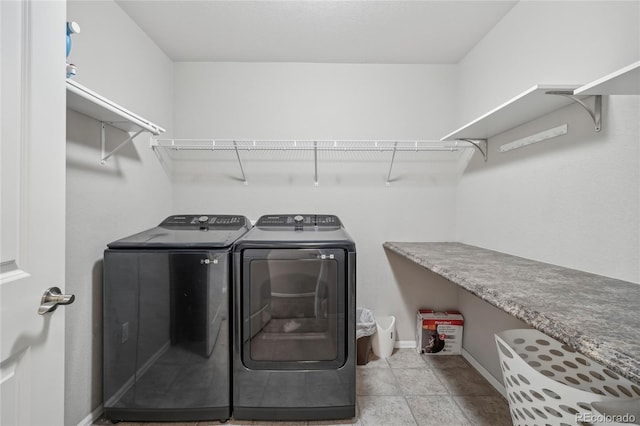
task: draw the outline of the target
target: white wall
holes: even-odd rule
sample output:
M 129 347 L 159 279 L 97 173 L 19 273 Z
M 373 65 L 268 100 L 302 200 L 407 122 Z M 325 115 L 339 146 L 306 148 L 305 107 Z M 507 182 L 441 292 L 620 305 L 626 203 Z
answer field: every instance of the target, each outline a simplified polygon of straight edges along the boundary
M 458 190 L 457 217 L 457 239 L 462 242 L 555 264 L 634 282 L 640 282 L 639 216 L 640 155 L 639 150 L 640 101 L 638 96 L 610 96 L 603 99 L 603 131 L 597 134 L 587 113 L 575 104 L 489 140 L 489 160 L 486 164 L 475 157 L 461 180 Z M 519 2 L 505 17 L 460 63 L 459 122 L 472 119 L 537 83 L 585 83 L 638 60 L 640 56 L 640 2 Z M 505 153 L 495 151 L 500 145 L 565 123 L 569 125 L 569 135 Z
M 638 23 L 640 19 L 639 3 L 635 1 L 533 1 L 525 0 L 518 3 L 465 57 L 458 65 L 459 77 L 456 124 L 461 125 L 474 119 L 536 84 L 584 84 L 638 60 L 639 54 L 640 29 Z
M 102 256 L 107 243 L 158 224 L 171 210 L 171 183 L 152 150 L 148 148 L 149 134 L 139 136 L 132 145 L 119 152 L 104 165 L 100 164 L 100 122 L 69 110 L 67 114 L 67 237 L 66 289 L 77 296 L 71 310 L 67 308 L 66 348 L 65 424 L 77 424 L 84 420 L 102 403 Z M 77 81 L 130 110 L 170 130 L 172 121 L 173 64 L 113 1 L 69 1 L 67 7 L 67 18 L 80 23 L 81 33 L 73 36 L 73 47 L 69 60 L 78 66 Z M 112 147 L 129 135 L 109 128 L 107 137 Z
M 487 163 L 475 155 L 460 181 L 457 192 L 456 234 L 458 241 L 528 258 L 634 282 L 640 282 L 639 220 L 640 176 L 639 130 L 640 100 L 637 96 L 609 96 L 603 98 L 603 130 L 597 134 L 586 111 L 574 104 L 499 135 L 489 140 L 489 158 Z M 583 84 L 638 60 L 640 56 L 640 2 L 531 2 L 525 1 L 517 4 L 505 17 L 459 64 L 458 125 L 471 120 L 538 83 Z M 494 332 L 523 326 L 519 321 L 499 313 L 479 299 L 461 293 L 458 299 L 459 307 L 468 320 L 464 340 L 464 349 L 501 383 L 497 352 L 490 338 Z M 568 123 L 569 134 L 505 153 L 498 153 L 497 148 L 503 144 L 559 125 Z
M 373 310 L 375 315 L 397 315 L 399 340 L 413 340 L 415 311 L 418 305 L 427 303 L 430 295 L 418 291 L 410 284 L 396 282 L 382 247 L 385 240 L 441 241 L 454 239 L 455 186 L 457 177 L 457 154 L 433 153 L 410 156 L 399 154 L 392 174 L 395 179 L 389 187 L 385 185 L 391 154 L 323 154 L 319 163 L 319 187 L 314 186 L 314 165 L 312 154 L 242 154 L 248 185 L 238 181 L 241 175 L 234 155 L 224 156 L 229 161 L 210 161 L 221 157 L 201 155 L 207 162 L 174 163 L 174 212 L 235 212 L 256 220 L 262 214 L 287 212 L 334 213 L 340 217 L 356 242 L 358 252 L 357 279 L 357 304 Z M 175 71 L 175 133 L 177 137 L 211 138 L 308 139 L 427 139 L 440 137 L 451 127 L 456 79 L 455 66 L 431 66 L 316 64 L 177 63 Z
M 416 65 L 318 64 L 294 63 L 176 63 L 175 89 L 176 97 L 175 133 L 181 137 L 251 138 L 382 139 L 437 139 L 450 128 L 455 100 L 452 95 L 456 93 L 456 67 L 451 65 L 420 66 Z
M 313 185 L 313 158 L 299 154 L 283 156 L 248 154 L 243 159 L 249 185 L 243 186 L 234 157 L 206 157 L 208 161 L 175 162 L 170 180 L 143 136 L 104 166 L 99 165 L 99 123 L 68 111 L 67 134 L 67 289 L 78 297 L 67 316 L 66 424 L 77 424 L 101 403 L 101 258 L 106 243 L 154 225 L 171 212 L 240 213 L 255 219 L 263 213 L 297 211 L 335 213 L 341 217 L 358 245 L 358 305 L 373 309 L 376 315 L 397 314 L 399 340 L 413 340 L 414 312 L 419 305 L 446 309 L 451 303 L 466 303 L 449 284 L 390 255 L 383 253 L 383 241 L 441 241 L 454 240 L 638 282 L 638 181 L 638 97 L 610 97 L 605 99 L 603 132 L 596 134 L 583 110 L 574 105 L 490 141 L 490 160 L 485 164 L 476 154 L 459 184 L 456 157 L 446 154 L 399 156 L 392 173 L 395 180 L 385 187 L 389 156 L 374 154 L 327 155 L 320 158 L 318 188 Z M 79 68 L 78 81 L 167 128 L 176 137 L 231 138 L 422 139 L 437 138 L 537 83 L 587 82 L 639 58 L 638 2 L 520 2 L 458 66 L 297 64 L 178 63 L 174 66 L 112 1 L 69 2 L 67 18 L 79 21 L 83 31 L 75 37 L 71 59 Z M 501 143 L 568 121 L 570 135 L 503 155 L 494 151 Z M 466 304 L 478 319 L 483 316 L 475 301 Z M 473 356 L 486 355 L 482 346 Z

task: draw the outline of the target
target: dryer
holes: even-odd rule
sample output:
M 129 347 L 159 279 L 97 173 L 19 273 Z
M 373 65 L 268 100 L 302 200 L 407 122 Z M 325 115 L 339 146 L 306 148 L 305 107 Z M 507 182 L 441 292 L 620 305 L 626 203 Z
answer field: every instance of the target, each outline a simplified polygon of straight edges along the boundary
M 233 402 L 234 418 L 258 420 L 308 420 L 350 418 L 355 416 L 355 375 L 356 371 L 355 328 L 356 251 L 354 243 L 337 216 L 309 214 L 277 214 L 262 216 L 253 228 L 235 243 L 233 255 L 234 270 L 233 303 Z
M 110 243 L 104 253 L 103 320 L 103 374 L 104 415 L 108 420 L 159 421 L 191 421 L 216 419 L 225 420 L 231 416 L 229 291 L 231 280 L 231 248 L 233 243 L 249 229 L 249 221 L 242 215 L 174 215 L 165 219 L 159 226 Z

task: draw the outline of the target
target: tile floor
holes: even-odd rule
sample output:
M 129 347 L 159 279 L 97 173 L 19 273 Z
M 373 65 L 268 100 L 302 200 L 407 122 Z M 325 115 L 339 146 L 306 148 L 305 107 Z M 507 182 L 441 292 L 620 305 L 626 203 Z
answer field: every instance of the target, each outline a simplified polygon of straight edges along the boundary
M 372 354 L 367 365 L 357 367 L 357 418 L 338 421 L 281 422 L 250 422 L 231 419 L 227 424 L 236 425 L 313 426 L 329 425 L 390 426 L 416 425 L 421 426 L 455 426 L 472 425 L 507 426 L 512 424 L 506 400 L 473 368 L 460 356 L 429 356 L 420 355 L 410 348 L 397 350 L 387 359 L 378 359 Z M 170 423 L 171 426 L 213 426 L 220 425 L 218 421 L 191 423 Z M 145 424 L 121 422 L 119 426 L 140 426 Z M 111 423 L 101 419 L 95 425 L 106 425 Z

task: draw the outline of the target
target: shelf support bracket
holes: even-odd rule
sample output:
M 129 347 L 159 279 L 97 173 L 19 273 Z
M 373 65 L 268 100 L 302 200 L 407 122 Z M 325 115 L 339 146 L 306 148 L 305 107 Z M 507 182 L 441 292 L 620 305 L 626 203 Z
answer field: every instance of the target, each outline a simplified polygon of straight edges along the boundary
M 242 176 L 243 181 L 244 185 L 248 185 L 248 181 L 247 181 L 245 173 L 243 167 L 241 159 L 239 153 L 237 143 L 236 141 L 233 141 L 235 151 L 236 155 L 239 165 Z
M 395 141 L 393 150 L 390 164 L 387 178 L 386 182 L 386 186 L 390 186 L 391 180 L 391 174 L 394 161 L 397 150 L 397 146 L 398 142 L 396 142 Z
M 314 185 L 317 187 L 319 185 L 318 180 L 318 157 L 317 159 L 318 151 L 318 145 L 317 141 L 314 141 Z
M 592 119 L 594 123 L 595 131 L 600 133 L 601 127 L 601 119 L 602 99 L 602 95 L 594 95 L 594 106 L 592 110 L 585 102 L 574 95 L 573 92 L 567 91 L 549 91 L 545 94 L 564 96 L 570 99 L 574 102 L 578 104 L 585 109 Z
M 481 153 L 483 157 L 485 162 L 487 162 L 488 156 L 488 142 L 486 139 L 482 139 L 472 140 L 474 139 L 460 138 L 462 139 L 458 139 L 458 140 L 470 143 L 472 145 Z
M 144 129 L 140 129 L 132 135 L 131 135 L 110 152 L 106 154 L 106 130 L 105 126 L 110 123 L 105 122 L 101 122 L 101 164 L 105 164 L 107 160 L 117 152 L 123 148 L 126 144 L 130 142 L 136 137 L 144 131 Z

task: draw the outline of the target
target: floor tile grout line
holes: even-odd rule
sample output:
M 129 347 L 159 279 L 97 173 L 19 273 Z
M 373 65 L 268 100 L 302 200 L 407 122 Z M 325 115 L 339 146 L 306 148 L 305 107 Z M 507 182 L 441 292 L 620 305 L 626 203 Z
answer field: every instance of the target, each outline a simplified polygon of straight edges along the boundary
M 473 420 L 468 414 L 466 409 L 459 404 L 455 397 L 452 397 L 452 399 L 454 403 L 459 409 L 460 411 L 468 422 L 471 424 L 475 423 L 474 422 L 474 418 Z
M 416 426 L 420 424 L 419 423 L 414 411 L 408 401 L 406 395 L 402 397 L 404 397 L 405 402 L 407 405 L 411 413 L 413 419 L 416 425 Z
M 455 406 L 460 412 L 465 420 L 473 424 L 477 420 L 471 416 L 473 409 L 467 410 L 461 404 L 465 398 L 496 397 L 501 395 L 494 392 L 489 393 L 484 391 L 481 395 L 472 394 L 464 394 L 454 393 L 450 387 L 446 385 L 443 376 L 443 370 L 461 369 L 467 371 L 471 374 L 475 371 L 473 367 L 468 365 L 463 366 L 450 364 L 448 367 L 432 363 L 421 356 L 422 362 L 420 366 L 414 365 L 402 365 L 403 362 L 412 362 L 408 359 L 398 358 L 399 364 L 394 367 L 388 358 L 383 359 L 379 368 L 370 368 L 364 367 L 357 369 L 361 371 L 372 371 L 390 369 L 395 384 L 397 389 L 395 393 L 387 395 L 364 395 L 356 394 L 356 416 L 354 425 L 367 426 L 367 422 L 363 420 L 358 400 L 362 397 L 401 397 L 401 399 L 409 410 L 412 420 L 416 425 L 419 424 L 417 416 L 408 400 L 415 395 L 405 393 L 399 385 L 400 381 L 397 374 L 402 370 L 423 370 L 430 371 L 438 382 L 443 386 L 445 393 L 441 394 L 425 395 L 424 396 L 433 398 L 442 397 L 446 397 L 453 400 Z M 296 424 L 300 426 L 313 426 L 313 423 L 309 421 L 304 421 Z M 201 423 L 197 422 L 188 424 L 196 426 L 203 426 L 207 424 L 206 422 Z M 507 407 L 506 415 L 510 422 L 511 414 Z M 507 403 L 509 402 L 502 397 L 500 399 Z M 490 386 L 489 390 L 494 390 Z M 233 423 L 223 423 L 231 425 Z
M 414 365 L 408 366 L 390 366 L 393 375 L 398 383 L 400 380 L 397 374 L 399 370 L 418 369 L 430 371 L 438 382 L 443 385 L 446 394 L 441 394 L 427 395 L 430 397 L 446 397 L 453 402 L 453 406 L 457 409 L 463 419 L 473 425 L 478 420 L 470 415 L 470 411 L 467 410 L 458 402 L 464 399 L 470 398 L 497 397 L 489 385 L 489 391 L 485 392 L 484 391 L 477 395 L 473 393 L 468 394 L 455 392 L 450 387 L 445 385 L 445 377 L 441 370 L 463 369 L 473 375 L 474 370 L 467 362 L 463 365 L 434 365 L 433 363 L 426 361 L 424 357 L 421 357 L 425 364 L 419 367 Z M 414 422 L 418 423 L 418 419 L 414 411 L 409 403 L 409 396 L 400 389 L 400 391 L 405 403 L 409 409 Z M 508 419 L 510 420 L 510 414 L 507 410 Z M 503 397 L 498 399 L 504 400 Z M 488 382 L 484 384 L 490 385 Z
M 435 379 L 440 383 L 447 393 L 445 394 L 456 404 L 455 400 L 449 389 L 431 367 L 427 361 L 422 357 L 420 357 L 422 361 L 423 365 L 418 367 L 417 366 L 411 367 L 398 367 L 394 368 L 388 361 L 392 374 L 399 385 L 399 379 L 396 373 L 397 370 L 405 369 L 426 370 L 433 372 Z M 408 399 L 408 395 L 404 392 L 400 386 L 397 387 L 410 413 L 414 423 L 416 426 L 419 425 L 418 419 Z M 469 422 L 469 418 L 463 413 L 465 419 Z M 428 395 L 431 397 L 442 396 L 440 395 Z

